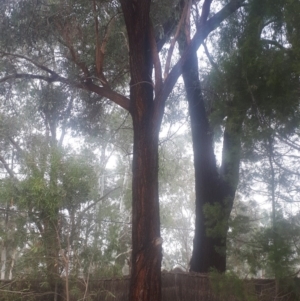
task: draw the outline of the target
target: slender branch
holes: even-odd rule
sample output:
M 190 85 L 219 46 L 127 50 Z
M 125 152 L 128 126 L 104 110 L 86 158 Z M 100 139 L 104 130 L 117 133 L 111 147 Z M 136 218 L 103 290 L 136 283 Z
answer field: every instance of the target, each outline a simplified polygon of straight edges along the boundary
M 11 178 L 15 179 L 15 175 L 12 169 L 11 170 L 8 164 L 4 158 L 4 157 L 0 155 L 0 160 L 2 163 L 5 169 L 10 176 Z
M 190 35 L 191 29 L 190 22 L 190 18 L 192 3 L 192 1 L 190 0 L 188 4 L 186 16 L 185 21 L 184 28 L 185 38 L 186 36 L 186 41 L 187 45 L 189 45 L 191 41 L 191 37 Z
M 88 69 L 88 68 L 85 63 L 78 58 L 78 55 L 75 50 L 73 46 L 69 43 L 64 43 L 64 44 L 69 50 L 70 51 L 73 62 L 80 68 L 86 77 L 90 77 L 90 73 Z
M 109 85 L 104 75 L 103 70 L 103 64 L 106 47 L 111 30 L 112 27 L 115 19 L 119 14 L 120 13 L 118 13 L 112 17 L 109 21 L 107 25 L 102 43 L 100 43 L 99 30 L 99 23 L 98 18 L 96 12 L 97 12 L 95 0 L 93 1 L 93 5 L 95 24 L 96 45 L 96 70 L 97 76 L 103 85 L 103 86 L 107 86 Z
M 175 44 L 177 40 L 183 23 L 186 18 L 186 13 L 187 15 L 189 5 L 189 1 L 186 1 L 185 5 L 182 12 L 180 20 L 177 26 L 176 32 L 172 40 L 171 41 L 170 47 L 169 47 L 167 56 L 166 61 L 164 73 L 164 78 L 168 78 L 166 77 L 168 76 L 171 62 L 172 55 L 174 50 Z
M 20 146 L 12 137 L 8 137 L 8 139 L 13 146 L 17 151 L 19 155 L 25 159 L 29 167 L 30 166 L 35 172 L 39 172 L 39 170 L 37 166 L 34 161 L 29 161 L 27 155 L 29 154 L 20 147 Z
M 261 39 L 261 41 L 262 43 L 272 45 L 277 47 L 282 50 L 288 51 L 291 49 L 286 48 L 278 42 L 274 40 L 266 39 Z
M 96 45 L 96 63 L 97 75 L 100 74 L 101 68 L 102 70 L 103 56 L 101 58 L 101 50 L 99 34 L 99 23 L 97 15 L 97 11 L 96 2 L 97 1 L 93 0 L 93 8 L 95 27 Z
M 21 74 L 16 73 L 11 75 L 6 76 L 0 79 L 0 83 L 8 81 L 12 79 L 37 79 L 45 81 L 50 83 L 55 82 L 59 82 L 75 87 L 89 91 L 93 92 L 101 96 L 105 97 L 109 99 L 123 108 L 129 111 L 130 100 L 126 97 L 112 90 L 108 87 L 100 87 L 96 85 L 89 79 L 82 82 L 75 82 L 71 81 L 66 78 L 62 77 L 55 73 L 54 75 L 50 77 L 34 74 L 21 73 Z
M 49 73 L 54 77 L 58 76 L 58 74 L 52 70 L 45 66 L 35 61 L 34 60 L 23 55 L 11 53 L 4 52 L 0 52 L 1 55 L 4 56 L 10 56 L 23 59 L 30 62 L 34 65 L 40 69 Z
M 75 99 L 71 98 L 65 111 L 63 114 L 65 118 L 65 119 L 62 126 L 62 131 L 58 144 L 60 146 L 62 145 L 64 137 L 65 137 L 67 121 L 67 117 L 69 117 L 73 106 L 73 100 Z
M 132 249 L 130 249 L 126 251 L 118 254 L 118 255 L 115 256 L 115 260 L 121 256 L 126 254 L 130 254 L 128 253 L 132 252 Z
M 20 73 L 16 73 L 14 74 L 8 75 L 2 78 L 0 78 L 0 83 L 10 81 L 8 80 L 17 79 L 36 79 L 45 81 L 49 83 L 51 83 L 57 81 L 57 77 L 50 77 L 34 74 Z
M 19 145 L 13 138 L 9 137 L 8 138 L 8 139 L 18 152 L 20 155 L 23 155 L 23 151 L 21 147 Z
M 281 141 L 285 143 L 291 147 L 297 150 L 298 151 L 300 151 L 300 145 L 297 144 L 290 140 L 291 139 L 281 137 L 280 135 L 276 134 L 276 138 L 277 138 Z
M 130 105 L 130 100 L 126 97 L 112 90 L 108 87 L 100 87 L 96 85 L 91 82 L 88 82 L 83 85 L 82 84 L 78 85 L 79 88 L 83 88 L 87 90 L 95 93 L 101 96 L 105 97 L 109 99 L 128 111 L 129 111 Z
M 59 38 L 58 39 L 59 42 L 63 45 L 69 49 L 73 62 L 82 70 L 86 78 L 90 77 L 90 72 L 86 64 L 82 61 L 80 59 L 73 45 L 74 35 L 74 28 L 78 28 L 76 20 L 73 20 L 73 23 L 69 21 L 65 23 L 62 25 L 60 21 L 58 19 L 55 23 L 57 29 L 60 33 L 63 39 Z
M 41 235 L 45 234 L 44 233 L 44 229 L 40 218 L 36 218 L 34 215 L 34 211 L 33 213 L 30 209 L 28 212 L 28 217 L 34 222 L 38 229 Z
M 98 199 L 88 206 L 83 210 L 82 210 L 78 216 L 78 220 L 81 220 L 82 217 L 85 213 L 99 202 L 105 199 L 113 192 L 120 188 L 119 186 L 111 190 L 107 193 Z
M 157 44 L 155 40 L 155 37 L 153 27 L 151 23 L 150 25 L 149 32 L 150 36 L 151 50 L 154 67 L 155 73 L 155 94 L 157 95 L 161 88 L 163 83 L 162 80 L 162 75 L 161 64 L 160 59 L 158 53 Z
M 214 61 L 210 54 L 208 50 L 205 42 L 202 43 L 202 44 L 204 48 L 205 53 L 210 63 L 215 70 L 220 74 L 222 74 L 222 73 L 215 62 Z
M 300 173 L 298 172 L 293 171 L 283 166 L 278 162 L 275 160 L 274 155 L 271 156 L 273 156 L 272 159 L 272 160 L 276 166 L 277 166 L 281 169 L 291 174 L 295 175 L 300 176 Z

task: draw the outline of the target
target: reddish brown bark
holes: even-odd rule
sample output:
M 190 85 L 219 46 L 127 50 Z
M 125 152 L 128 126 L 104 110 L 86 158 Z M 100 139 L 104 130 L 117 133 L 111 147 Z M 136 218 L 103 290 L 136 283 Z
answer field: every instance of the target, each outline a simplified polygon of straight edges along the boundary
M 243 0 L 232 1 L 222 10 L 207 22 L 204 22 L 209 12 L 210 1 L 206 1 L 201 24 L 198 31 L 187 50 L 168 76 L 163 85 L 161 81 L 161 72 L 156 53 L 149 17 L 151 1 L 143 0 L 135 1 L 121 0 L 122 8 L 128 34 L 130 54 L 130 73 L 131 77 L 130 88 L 130 111 L 133 120 L 134 134 L 133 173 L 133 193 L 132 206 L 133 210 L 132 233 L 132 267 L 129 300 L 157 300 L 161 300 L 161 276 L 160 272 L 161 260 L 160 228 L 158 194 L 158 136 L 164 108 L 164 103 L 182 71 L 182 67 L 211 31 L 217 27 L 223 19 L 239 8 Z M 151 77 L 153 62 L 155 67 L 155 100 L 153 96 L 154 90 Z
M 158 193 L 158 137 L 162 114 L 161 110 L 163 106 L 154 101 L 154 89 L 151 77 L 153 65 L 153 47 L 149 16 L 150 10 L 150 1 L 121 1 L 123 12 L 128 33 L 130 53 L 130 73 L 131 77 L 130 88 L 130 112 L 132 116 L 134 132 L 132 202 L 132 265 L 129 300 L 161 300 L 161 250 L 160 227 Z

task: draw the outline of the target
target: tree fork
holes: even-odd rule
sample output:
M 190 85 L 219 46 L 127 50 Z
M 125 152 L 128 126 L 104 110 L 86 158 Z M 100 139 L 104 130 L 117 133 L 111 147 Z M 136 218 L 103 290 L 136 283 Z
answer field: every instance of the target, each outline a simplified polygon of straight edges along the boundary
M 213 268 L 220 272 L 226 272 L 226 244 L 228 221 L 232 207 L 236 189 L 237 188 L 241 146 L 240 139 L 240 130 L 243 118 L 239 118 L 233 127 L 227 123 L 224 135 L 222 166 L 219 174 L 214 153 L 213 134 L 210 127 L 204 103 L 198 72 L 198 65 L 197 54 L 192 54 L 186 63 L 183 70 L 183 77 L 185 85 L 189 107 L 189 111 L 191 123 L 192 138 L 194 157 L 195 179 L 196 205 L 196 210 L 195 233 L 193 245 L 193 251 L 189 269 L 194 272 L 207 273 Z M 217 226 L 215 225 L 208 225 L 209 219 L 205 214 L 205 210 L 206 206 L 216 206 L 220 206 L 222 213 L 221 219 L 223 230 L 217 235 L 211 235 L 208 233 L 210 226 Z M 235 116 L 228 116 L 229 123 L 234 117 Z

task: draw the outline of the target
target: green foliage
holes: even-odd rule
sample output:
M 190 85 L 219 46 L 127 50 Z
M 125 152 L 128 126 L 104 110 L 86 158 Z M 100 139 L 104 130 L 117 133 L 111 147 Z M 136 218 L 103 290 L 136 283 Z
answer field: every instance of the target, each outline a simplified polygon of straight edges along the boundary
M 81 275 L 93 277 L 119 275 L 125 258 L 131 256 L 126 252 L 130 247 L 130 214 L 131 200 L 130 163 L 132 152 L 132 127 L 130 116 L 93 93 L 80 92 L 64 84 L 54 83 L 44 84 L 16 80 L 13 85 L 6 83 L 1 86 L 0 138 L 1 154 L 14 164 L 15 180 L 0 179 L 0 201 L 4 211 L 8 207 L 10 232 L 3 227 L 0 232 L 1 239 L 7 242 L 12 250 L 19 250 L 15 269 L 38 278 L 48 274 L 46 259 L 48 249 L 54 246 L 55 262 L 59 267 L 58 273 L 62 273 L 66 265 L 59 251 L 63 250 L 70 260 L 70 277 Z M 203 82 L 207 111 L 217 136 L 221 138 L 225 126 L 232 130 L 242 117 L 243 159 L 261 163 L 261 170 L 246 166 L 249 184 L 259 175 L 267 184 L 270 192 L 269 170 L 265 164 L 264 142 L 279 135 L 289 139 L 298 133 L 300 116 L 298 95 L 299 77 L 299 21 L 297 17 L 300 8 L 298 1 L 253 0 L 248 2 L 239 13 L 229 18 L 219 30 L 219 38 L 212 41 L 218 69 L 207 73 Z M 82 0 L 66 1 L 4 1 L 0 8 L 1 50 L 30 57 L 33 61 L 44 65 L 81 85 L 82 63 L 86 65 L 90 73 L 87 78 L 96 78 L 95 42 L 98 37 L 101 44 L 109 34 L 103 68 L 112 89 L 128 93 L 124 88 L 128 78 L 127 36 L 118 1 L 97 0 L 94 12 L 91 3 Z M 169 134 L 162 134 L 160 153 L 160 182 L 162 231 L 166 258 L 174 265 L 178 263 L 188 266 L 191 250 L 191 236 L 194 218 L 193 212 L 194 206 L 193 169 L 189 147 L 191 138 L 185 133 L 175 135 L 178 122 L 186 123 L 186 109 L 180 100 L 181 92 L 178 88 L 170 98 L 171 105 L 166 108 L 164 131 Z M 204 211 L 209 237 L 222 237 L 229 227 L 229 250 L 231 268 L 241 267 L 242 272 L 255 274 L 258 269 L 264 269 L 267 276 L 284 277 L 292 273 L 299 259 L 299 223 L 295 214 L 289 221 L 284 213 L 278 214 L 275 229 L 271 224 L 268 213 L 261 220 L 268 220 L 263 225 L 253 222 L 252 216 L 237 214 L 227 223 L 228 212 L 224 212 L 219 204 L 205 205 Z M 176 21 L 181 17 L 174 8 L 178 1 L 153 1 L 151 13 L 156 36 L 163 39 L 162 23 L 171 16 Z M 20 71 L 44 75 L 31 61 L 11 54 L 1 54 L 0 75 L 14 74 L 22 67 Z M 224 280 L 215 275 L 218 280 L 217 292 L 221 294 L 228 289 L 240 298 L 248 298 L 238 278 L 227 274 Z M 286 188 L 284 197 L 290 201 L 296 196 L 288 194 L 289 183 L 297 181 L 281 168 L 278 183 Z M 64 132 L 71 141 L 71 133 L 85 148 L 78 150 L 59 141 Z M 120 185 L 120 191 L 115 191 L 102 201 L 99 186 L 99 178 L 103 179 L 103 194 Z M 110 156 L 115 156 L 115 168 L 107 169 Z M 14 214 L 9 208 L 14 205 L 21 214 Z M 245 196 L 252 195 L 248 185 L 244 190 Z M 95 29 L 95 15 L 99 23 L 98 33 Z M 75 59 L 65 54 L 74 51 Z M 70 293 L 78 294 L 74 285 Z
M 213 271 L 209 273 L 210 283 L 213 291 L 216 296 L 222 300 L 230 300 L 233 298 L 238 301 L 252 301 L 257 300 L 257 297 L 255 296 L 254 285 L 250 283 L 248 283 L 244 280 L 240 278 L 235 274 L 231 272 L 225 274 L 221 274 L 217 272 Z
M 275 223 L 275 229 L 269 212 L 261 212 L 258 207 L 258 203 L 252 202 L 249 205 L 245 202 L 240 202 L 234 206 L 234 213 L 229 224 L 228 243 L 228 268 L 234 271 L 241 277 L 248 275 L 270 278 L 283 279 L 287 279 L 297 271 L 297 266 L 299 263 L 299 225 L 292 219 L 288 219 L 278 213 Z
M 218 203 L 213 203 L 215 204 L 205 204 L 203 210 L 206 222 L 207 228 L 207 235 L 214 238 L 220 237 L 224 237 L 228 227 L 228 221 L 226 213 L 222 205 Z
M 159 151 L 160 157 L 159 168 L 160 192 L 160 207 L 161 229 L 163 241 L 163 268 L 169 270 L 179 265 L 184 269 L 188 270 L 192 247 L 191 243 L 193 234 L 195 205 L 194 202 L 195 197 L 194 195 L 192 155 L 189 150 L 191 136 L 186 132 L 184 124 L 177 124 L 182 117 L 180 112 L 173 115 L 173 107 L 168 107 L 166 115 L 164 119 L 163 130 L 160 137 L 161 143 Z M 184 109 L 185 105 L 181 100 L 180 96 L 177 96 L 178 107 Z

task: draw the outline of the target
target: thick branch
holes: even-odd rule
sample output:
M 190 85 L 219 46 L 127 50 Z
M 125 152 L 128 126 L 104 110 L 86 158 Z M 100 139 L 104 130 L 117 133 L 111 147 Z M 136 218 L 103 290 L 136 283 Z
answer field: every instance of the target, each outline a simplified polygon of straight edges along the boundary
M 203 26 L 199 26 L 190 44 L 180 59 L 172 69 L 165 81 L 164 87 L 161 93 L 157 97 L 158 97 L 165 101 L 171 92 L 174 86 L 182 72 L 185 63 L 192 53 L 197 51 L 199 47 L 211 32 L 214 30 L 229 16 L 242 6 L 245 0 L 233 0 L 230 2 L 211 18 L 205 22 Z
M 199 22 L 198 21 L 197 27 L 202 27 L 207 20 L 210 10 L 210 8 L 212 0 L 205 0 L 205 2 L 204 2 L 202 7 L 202 11 Z
M 100 87 L 92 83 L 92 81 L 90 80 L 83 82 L 75 82 L 71 81 L 66 78 L 60 76 L 54 72 L 54 75 L 49 77 L 35 74 L 18 73 L 6 76 L 0 79 L 0 83 L 8 81 L 12 79 L 37 79 L 45 81 L 50 83 L 55 82 L 59 82 L 75 87 L 89 91 L 93 92 L 101 96 L 105 97 L 127 110 L 129 110 L 129 106 L 130 100 L 126 97 L 112 90 L 108 87 Z
M 130 101 L 128 98 L 112 90 L 108 87 L 100 87 L 90 82 L 91 83 L 87 83 L 83 86 L 81 85 L 77 86 L 80 88 L 84 88 L 89 91 L 93 92 L 101 96 L 105 97 L 109 99 L 123 108 L 129 111 Z

